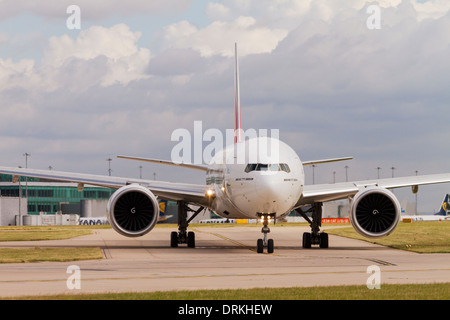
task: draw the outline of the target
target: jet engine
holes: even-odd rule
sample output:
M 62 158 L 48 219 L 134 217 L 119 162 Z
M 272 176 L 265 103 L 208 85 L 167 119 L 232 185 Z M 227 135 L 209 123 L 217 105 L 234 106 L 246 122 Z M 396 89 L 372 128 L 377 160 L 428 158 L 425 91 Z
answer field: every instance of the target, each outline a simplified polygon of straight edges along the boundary
M 358 192 L 353 199 L 350 210 L 350 220 L 355 230 L 360 234 L 366 237 L 375 238 L 386 236 L 390 234 L 397 226 L 400 219 L 401 211 L 401 207 L 397 199 L 393 193 L 386 189 L 378 187 L 372 187 L 374 188 L 365 189 Z
M 144 187 L 136 184 L 132 184 L 118 189 L 111 197 L 108 202 L 107 207 L 108 219 L 113 229 L 124 236 L 131 237 L 137 237 L 142 236 L 151 231 L 156 224 L 159 216 L 159 205 L 155 196 L 151 191 Z

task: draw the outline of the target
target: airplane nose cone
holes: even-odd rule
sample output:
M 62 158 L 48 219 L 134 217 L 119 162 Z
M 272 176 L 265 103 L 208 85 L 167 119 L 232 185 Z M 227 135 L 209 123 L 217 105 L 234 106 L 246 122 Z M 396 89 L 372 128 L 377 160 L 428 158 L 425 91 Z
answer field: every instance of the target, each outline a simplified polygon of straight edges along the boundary
M 256 184 L 256 188 L 259 201 L 258 209 L 259 209 L 261 213 L 274 213 L 281 214 L 290 209 L 286 202 L 289 192 L 283 185 L 282 181 L 274 175 L 266 175 L 268 176 L 261 175 Z
M 269 174 L 255 174 L 249 180 L 230 183 L 227 187 L 226 191 L 230 201 L 233 203 L 234 207 L 238 209 L 242 215 L 246 215 L 249 218 L 253 218 L 260 213 L 274 214 L 278 217 L 282 217 L 290 212 L 299 198 L 301 193 L 301 181 L 285 175 L 281 175 L 276 173 Z

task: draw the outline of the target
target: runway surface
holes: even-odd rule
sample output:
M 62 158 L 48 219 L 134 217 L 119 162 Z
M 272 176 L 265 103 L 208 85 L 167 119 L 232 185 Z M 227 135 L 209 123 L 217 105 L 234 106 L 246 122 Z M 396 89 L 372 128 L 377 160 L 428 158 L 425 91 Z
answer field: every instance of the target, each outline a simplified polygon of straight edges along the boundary
M 271 254 L 257 254 L 255 250 L 257 238 L 261 237 L 260 228 L 250 227 L 203 227 L 195 229 L 197 247 L 193 249 L 183 247 L 169 248 L 170 228 L 156 228 L 146 236 L 136 239 L 123 237 L 111 230 L 94 230 L 95 234 L 67 240 L 28 242 L 2 242 L 0 247 L 101 247 L 105 259 L 98 260 L 55 263 L 0 264 L 0 297 L 32 295 L 47 295 L 65 293 L 76 294 L 80 293 L 156 291 L 237 288 L 350 285 L 366 285 L 369 276 L 368 267 L 374 265 L 381 268 L 381 285 L 389 283 L 417 283 L 450 282 L 450 254 L 419 254 L 392 249 L 360 241 L 330 235 L 330 249 L 301 249 L 301 234 L 310 229 L 305 227 L 272 227 L 269 236 L 275 240 L 275 252 Z M 81 289 L 68 289 L 67 280 L 75 274 L 68 273 L 68 266 L 79 266 Z

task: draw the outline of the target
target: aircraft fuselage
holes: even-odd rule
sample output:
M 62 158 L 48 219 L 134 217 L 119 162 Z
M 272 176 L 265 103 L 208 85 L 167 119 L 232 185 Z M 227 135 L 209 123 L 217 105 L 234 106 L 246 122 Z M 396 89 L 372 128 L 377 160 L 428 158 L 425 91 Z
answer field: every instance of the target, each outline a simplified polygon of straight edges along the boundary
M 251 139 L 229 146 L 215 155 L 208 168 L 207 175 L 207 184 L 214 195 L 210 207 L 218 215 L 225 218 L 235 218 L 239 219 L 256 218 L 262 214 L 269 214 L 280 218 L 290 213 L 301 195 L 305 180 L 303 167 L 300 158 L 293 149 L 281 141 L 274 138 L 261 137 Z

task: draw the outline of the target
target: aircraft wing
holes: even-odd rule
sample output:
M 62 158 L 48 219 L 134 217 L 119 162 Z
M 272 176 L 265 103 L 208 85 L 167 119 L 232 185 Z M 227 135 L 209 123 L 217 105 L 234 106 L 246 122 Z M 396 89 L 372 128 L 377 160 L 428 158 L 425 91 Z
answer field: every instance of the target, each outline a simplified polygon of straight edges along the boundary
M 130 160 L 147 162 L 159 164 L 175 166 L 204 171 L 204 172 L 208 171 L 208 168 L 204 166 L 191 164 L 177 163 L 175 163 L 171 161 L 155 159 L 138 157 L 119 155 L 117 158 Z
M 322 164 L 327 163 L 344 161 L 351 160 L 354 158 L 352 157 L 344 157 L 342 158 L 336 158 L 326 159 L 311 161 L 306 161 L 302 162 L 303 166 L 307 166 L 311 165 Z
M 106 176 L 54 171 L 4 167 L 0 167 L 0 174 L 7 174 L 17 178 L 21 176 L 52 180 L 66 182 L 73 182 L 79 184 L 79 189 L 81 189 L 86 185 L 91 185 L 117 189 L 127 185 L 135 183 L 146 187 L 157 196 L 163 199 L 178 201 L 184 201 L 195 204 L 204 205 L 208 203 L 208 199 L 205 195 L 207 187 L 206 185 L 200 185 L 159 181 Z
M 304 188 L 302 196 L 297 203 L 296 206 L 308 205 L 317 202 L 322 202 L 338 200 L 353 196 L 362 189 L 376 186 L 388 189 L 392 189 L 406 187 L 412 187 L 422 185 L 446 183 L 450 183 L 450 173 L 441 174 L 393 178 L 373 180 L 369 180 L 350 182 L 330 184 L 306 185 Z

